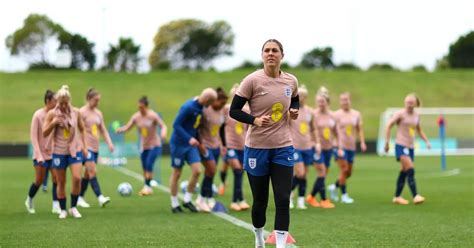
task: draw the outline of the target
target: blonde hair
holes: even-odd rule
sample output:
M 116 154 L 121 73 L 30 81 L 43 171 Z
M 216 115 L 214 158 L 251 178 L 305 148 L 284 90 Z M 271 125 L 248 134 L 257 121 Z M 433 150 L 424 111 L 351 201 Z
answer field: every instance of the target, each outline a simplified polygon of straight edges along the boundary
M 57 91 L 56 95 L 56 99 L 59 101 L 63 100 L 61 99 L 67 99 L 65 100 L 69 101 L 71 100 L 71 96 L 70 94 L 68 85 L 62 85 L 62 87 Z
M 422 103 L 420 98 L 419 97 L 416 93 L 411 93 L 406 96 L 407 97 L 414 97 L 416 101 L 416 105 L 417 107 L 421 107 Z
M 308 90 L 306 86 L 306 85 L 303 84 L 299 86 L 298 89 L 298 93 L 301 97 L 302 96 L 306 97 L 308 94 Z
M 318 89 L 317 94 L 317 96 L 320 96 L 325 98 L 325 99 L 328 103 L 329 105 L 330 101 L 329 91 L 326 87 L 322 86 Z
M 239 87 L 239 84 L 237 83 L 235 84 L 234 84 L 230 90 L 230 94 L 231 96 L 235 95 Z

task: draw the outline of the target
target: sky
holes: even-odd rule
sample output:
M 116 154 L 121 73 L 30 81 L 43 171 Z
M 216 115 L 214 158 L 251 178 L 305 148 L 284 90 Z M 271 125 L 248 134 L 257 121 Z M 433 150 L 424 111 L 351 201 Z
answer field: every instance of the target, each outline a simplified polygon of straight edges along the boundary
M 145 72 L 150 70 L 146 60 L 153 47 L 153 38 L 161 25 L 173 20 L 185 18 L 196 18 L 208 22 L 219 20 L 225 20 L 232 26 L 235 37 L 233 51 L 233 56 L 217 58 L 213 65 L 219 70 L 227 70 L 239 65 L 245 60 L 260 61 L 260 48 L 264 41 L 270 38 L 276 38 L 283 43 L 285 54 L 284 60 L 294 66 L 300 61 L 303 54 L 315 47 L 331 46 L 334 51 L 334 63 L 351 62 L 365 68 L 374 63 L 387 62 L 401 69 L 408 69 L 415 65 L 421 64 L 432 70 L 437 59 L 447 54 L 450 45 L 460 36 L 474 30 L 474 0 L 429 1 L 421 0 L 381 0 L 375 1 L 361 0 L 357 1 L 341 0 L 322 1 L 282 0 L 265 1 L 253 0 L 225 1 L 199 0 L 146 1 L 94 0 L 71 1 L 45 0 L 0 1 L 0 71 L 19 71 L 27 69 L 27 65 L 22 58 L 10 56 L 5 44 L 6 37 L 22 26 L 23 20 L 31 13 L 44 14 L 71 32 L 81 34 L 96 44 L 95 51 L 98 56 L 98 64 L 102 66 L 103 56 L 109 45 L 117 43 L 119 37 L 130 37 L 141 46 L 141 55 L 144 59 L 139 71 Z M 58 54 L 52 48 L 51 52 L 56 61 L 64 60 L 64 55 Z

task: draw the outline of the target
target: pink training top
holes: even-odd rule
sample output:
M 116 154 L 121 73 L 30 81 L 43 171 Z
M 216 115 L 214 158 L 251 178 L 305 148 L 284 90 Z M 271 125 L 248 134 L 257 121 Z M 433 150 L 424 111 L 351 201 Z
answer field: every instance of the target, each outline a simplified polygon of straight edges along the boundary
M 295 97 L 297 93 L 298 82 L 296 77 L 288 73 L 281 72 L 278 78 L 273 78 L 266 75 L 262 68 L 244 78 L 239 87 L 236 94 L 249 100 L 250 114 L 256 117 L 271 115 L 271 123 L 267 126 L 263 127 L 259 127 L 255 125 L 251 125 L 247 133 L 245 145 L 251 148 L 268 149 L 286 147 L 293 144 L 290 134 L 289 127 L 289 109 L 291 101 L 291 97 Z
M 403 146 L 410 148 L 414 148 L 414 144 L 416 133 L 416 129 L 420 124 L 419 114 L 415 111 L 411 114 L 404 109 L 403 109 L 394 113 L 392 117 L 392 121 L 394 121 L 398 126 L 396 137 L 396 143 Z
M 220 127 L 223 125 L 225 117 L 223 109 L 218 110 L 214 110 L 211 105 L 203 109 L 203 113 L 200 125 L 198 130 L 200 139 L 202 144 L 208 148 L 216 149 L 221 146 L 220 132 Z
M 151 149 L 157 146 L 161 146 L 161 141 L 157 134 L 157 126 L 161 118 L 152 110 L 148 110 L 145 116 L 140 113 L 140 111 L 137 112 L 130 118 L 137 127 L 139 131 L 141 139 L 141 145 L 143 150 Z
M 101 126 L 103 122 L 103 117 L 101 111 L 96 108 L 92 110 L 87 106 L 84 106 L 79 110 L 85 126 L 85 136 L 88 149 L 98 153 L 99 149 L 99 135 Z
M 339 142 L 341 142 L 343 150 L 344 149 L 355 151 L 356 150 L 357 130 L 362 124 L 362 118 L 360 112 L 356 110 L 351 109 L 350 111 L 345 111 L 340 109 L 333 113 L 338 123 L 338 132 Z
M 234 119 L 230 117 L 229 113 L 230 105 L 228 104 L 224 106 L 225 122 L 225 135 L 226 147 L 230 149 L 243 150 L 245 145 L 245 138 L 248 128 L 248 124 L 239 122 Z M 251 111 L 246 103 L 242 110 L 248 113 Z
M 308 106 L 302 106 L 299 110 L 299 114 L 297 120 L 290 120 L 290 131 L 293 142 L 294 148 L 301 150 L 306 150 L 310 149 L 314 146 L 314 142 L 312 139 L 312 129 L 313 109 Z
M 39 161 L 43 161 L 52 159 L 52 134 L 45 138 L 43 135 L 42 129 L 47 113 L 47 111 L 43 108 L 36 110 L 32 119 L 30 133 L 31 142 L 33 147 L 33 159 Z
M 80 115 L 78 108 L 69 107 L 69 114 L 65 114 L 60 111 L 58 106 L 51 110 L 49 110 L 54 112 L 54 117 L 58 118 L 61 122 L 54 128 L 54 140 L 53 153 L 60 155 L 69 155 L 76 158 L 76 153 L 82 149 L 82 145 L 80 141 L 80 134 L 78 128 L 78 119 Z
M 333 146 L 333 139 L 334 139 L 333 135 L 337 132 L 336 127 L 336 120 L 332 112 L 328 112 L 322 113 L 318 110 L 313 111 L 313 125 L 315 129 L 317 127 L 319 140 L 321 144 L 321 148 L 325 150 L 331 149 Z

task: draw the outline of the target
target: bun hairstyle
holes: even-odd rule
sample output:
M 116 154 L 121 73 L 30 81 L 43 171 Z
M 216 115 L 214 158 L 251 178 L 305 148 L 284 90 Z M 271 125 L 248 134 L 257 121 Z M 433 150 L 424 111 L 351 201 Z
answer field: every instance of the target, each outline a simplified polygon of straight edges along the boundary
M 224 89 L 221 87 L 217 87 L 215 90 L 217 94 L 217 100 L 227 100 L 228 98 L 228 96 Z
M 71 100 L 71 96 L 70 94 L 68 85 L 64 85 L 57 91 L 56 96 L 57 100 L 60 102 L 64 100 L 70 101 Z
M 302 96 L 306 97 L 308 94 L 308 90 L 306 86 L 306 85 L 303 84 L 299 86 L 298 89 L 298 93 L 301 97 Z
M 266 41 L 265 41 L 262 47 L 262 53 L 264 49 L 264 48 L 267 43 L 272 42 L 276 43 L 279 47 L 280 50 L 283 56 L 284 52 L 282 43 L 275 39 L 270 39 Z
M 421 107 L 422 103 L 419 97 L 416 93 L 411 93 L 407 95 L 407 97 L 411 97 L 415 98 L 416 102 L 416 107 Z
M 139 99 L 139 103 L 141 103 L 145 105 L 147 108 L 149 104 L 149 101 L 147 97 L 148 96 L 143 96 Z
M 322 86 L 318 89 L 317 93 L 317 97 L 318 96 L 324 97 L 328 104 L 330 103 L 330 100 L 329 91 L 326 87 Z
M 52 100 L 55 96 L 55 93 L 49 89 L 47 89 L 44 96 L 44 102 L 45 104 Z
M 92 88 L 89 88 L 86 94 L 86 100 L 89 100 L 98 95 L 99 95 L 99 92 L 95 89 L 91 87 Z

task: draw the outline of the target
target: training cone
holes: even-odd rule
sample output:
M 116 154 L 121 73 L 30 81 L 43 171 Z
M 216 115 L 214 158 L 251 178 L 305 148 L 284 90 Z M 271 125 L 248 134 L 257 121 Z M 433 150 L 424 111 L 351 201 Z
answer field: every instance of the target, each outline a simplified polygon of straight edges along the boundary
M 221 202 L 217 201 L 216 201 L 215 205 L 212 210 L 212 212 L 221 212 L 226 213 L 228 212 L 226 208 Z
M 265 242 L 268 244 L 274 244 L 276 243 L 275 232 L 274 230 L 268 237 Z M 296 243 L 296 241 L 289 232 L 288 235 L 286 242 L 287 244 L 291 244 Z

